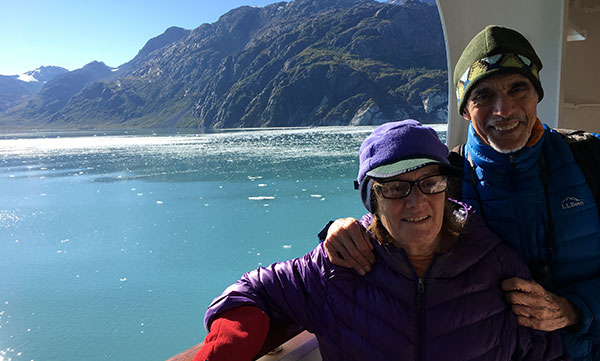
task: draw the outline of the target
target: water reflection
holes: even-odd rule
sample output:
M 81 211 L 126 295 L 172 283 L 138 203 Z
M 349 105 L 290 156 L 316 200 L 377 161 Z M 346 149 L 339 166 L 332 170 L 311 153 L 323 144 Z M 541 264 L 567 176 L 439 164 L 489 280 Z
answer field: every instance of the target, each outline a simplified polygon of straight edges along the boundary
M 323 176 L 345 174 L 354 164 L 358 144 L 372 128 L 358 127 L 351 130 L 334 128 L 253 131 L 238 133 L 228 133 L 176 136 L 146 136 L 140 137 L 122 136 L 30 139 L 12 139 L 0 141 L 0 165 L 5 173 L 12 177 L 56 177 L 87 176 L 98 182 L 109 182 L 136 179 L 147 179 L 153 181 L 176 181 L 180 182 L 224 180 L 238 180 L 257 174 L 269 177 L 289 178 L 316 175 Z M 298 169 L 293 163 L 300 158 L 309 159 L 304 168 Z

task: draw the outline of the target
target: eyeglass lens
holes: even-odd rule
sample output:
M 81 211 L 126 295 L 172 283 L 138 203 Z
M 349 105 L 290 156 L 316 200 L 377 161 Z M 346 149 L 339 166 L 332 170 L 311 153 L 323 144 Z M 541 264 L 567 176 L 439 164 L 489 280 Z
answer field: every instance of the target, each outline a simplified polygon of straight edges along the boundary
M 440 193 L 446 190 L 448 184 L 446 175 L 432 175 L 413 181 L 396 180 L 378 184 L 383 197 L 392 199 L 403 198 L 409 195 L 414 185 L 418 186 L 422 193 L 427 194 L 435 194 Z

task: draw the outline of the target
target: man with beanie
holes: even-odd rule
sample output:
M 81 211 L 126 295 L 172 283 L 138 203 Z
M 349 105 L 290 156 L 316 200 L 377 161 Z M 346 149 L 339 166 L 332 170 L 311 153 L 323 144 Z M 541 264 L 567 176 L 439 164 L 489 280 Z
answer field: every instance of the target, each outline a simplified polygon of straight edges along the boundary
M 559 329 L 573 360 L 600 360 L 600 221 L 594 196 L 568 145 L 560 134 L 537 119 L 537 103 L 544 97 L 539 75 L 542 64 L 531 44 L 518 31 L 498 26 L 488 26 L 475 36 L 464 50 L 455 67 L 454 80 L 460 114 L 470 122 L 467 140 L 462 158 L 463 176 L 460 194 L 455 196 L 473 206 L 484 218 L 489 227 L 505 242 L 518 252 L 528 265 L 536 282 L 516 278 L 505 280 L 502 285 L 519 323 L 524 326 L 547 331 Z M 326 252 L 332 263 L 353 268 L 362 274 L 369 271 L 374 259 L 364 231 L 356 220 L 348 218 L 336 221 L 330 226 L 325 243 Z

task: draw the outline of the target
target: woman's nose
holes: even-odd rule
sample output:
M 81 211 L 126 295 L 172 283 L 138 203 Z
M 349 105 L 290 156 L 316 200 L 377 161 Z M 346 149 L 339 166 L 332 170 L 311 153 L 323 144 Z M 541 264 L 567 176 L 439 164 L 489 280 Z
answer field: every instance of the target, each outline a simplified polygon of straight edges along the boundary
M 421 192 L 420 188 L 415 184 L 414 184 L 409 194 L 406 198 L 406 205 L 409 206 L 414 206 L 418 204 L 423 201 L 424 197 L 428 196 L 427 195 Z

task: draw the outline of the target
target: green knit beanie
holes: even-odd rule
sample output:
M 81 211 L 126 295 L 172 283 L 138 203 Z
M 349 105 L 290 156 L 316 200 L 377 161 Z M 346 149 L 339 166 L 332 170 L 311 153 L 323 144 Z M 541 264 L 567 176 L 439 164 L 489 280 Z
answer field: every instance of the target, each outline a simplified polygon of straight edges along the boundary
M 460 57 L 454 69 L 454 84 L 457 96 L 459 114 L 462 114 L 471 89 L 482 79 L 491 75 L 506 73 L 518 73 L 528 78 L 534 86 L 539 96 L 538 102 L 543 98 L 543 91 L 539 77 L 539 72 L 543 66 L 531 45 L 523 35 L 512 29 L 495 25 L 489 25 L 475 36 L 466 47 Z

